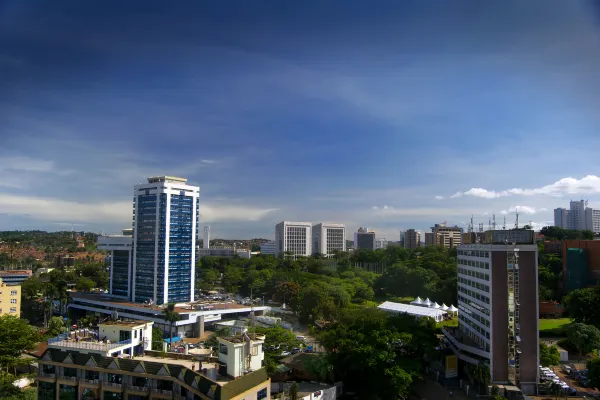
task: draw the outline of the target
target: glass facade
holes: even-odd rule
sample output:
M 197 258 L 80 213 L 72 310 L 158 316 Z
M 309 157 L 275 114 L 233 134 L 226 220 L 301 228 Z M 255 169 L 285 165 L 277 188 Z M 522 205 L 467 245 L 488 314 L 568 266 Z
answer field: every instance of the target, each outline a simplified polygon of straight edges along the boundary
M 128 296 L 128 282 L 130 281 L 129 276 L 129 265 L 130 251 L 122 250 L 116 250 L 112 252 L 112 293 L 121 296 Z
M 184 302 L 190 300 L 191 292 L 192 266 L 194 262 L 192 258 L 192 248 L 195 244 L 195 233 L 193 229 L 193 221 L 196 211 L 194 208 L 193 197 L 181 195 L 171 195 L 169 235 L 169 254 L 168 277 L 168 285 L 169 289 L 168 298 L 168 302 Z
M 136 249 L 135 256 L 136 263 L 135 280 L 135 301 L 142 302 L 154 298 L 154 266 L 156 242 L 156 219 L 157 195 L 153 195 L 147 194 L 138 196 L 138 202 L 136 211 L 137 227 L 135 242 Z

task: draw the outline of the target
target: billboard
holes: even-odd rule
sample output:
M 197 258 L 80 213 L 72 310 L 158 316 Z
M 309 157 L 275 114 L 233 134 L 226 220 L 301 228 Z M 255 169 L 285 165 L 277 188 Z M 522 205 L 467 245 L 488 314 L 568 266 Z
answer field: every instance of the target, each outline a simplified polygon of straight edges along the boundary
M 448 378 L 453 378 L 458 376 L 458 360 L 456 355 L 447 355 L 445 358 L 445 377 Z

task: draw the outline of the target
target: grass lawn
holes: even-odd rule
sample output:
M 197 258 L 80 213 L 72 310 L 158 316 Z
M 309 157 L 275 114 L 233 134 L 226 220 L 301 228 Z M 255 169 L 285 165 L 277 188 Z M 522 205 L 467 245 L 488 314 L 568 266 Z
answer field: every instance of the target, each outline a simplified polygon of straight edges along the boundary
M 558 319 L 539 319 L 539 326 L 540 336 L 566 336 L 564 329 L 572 322 L 570 318 L 562 318 Z
M 458 319 L 457 317 L 453 317 L 453 318 L 448 320 L 444 320 L 436 324 L 437 328 L 440 328 L 448 326 L 450 327 L 454 327 L 458 326 Z

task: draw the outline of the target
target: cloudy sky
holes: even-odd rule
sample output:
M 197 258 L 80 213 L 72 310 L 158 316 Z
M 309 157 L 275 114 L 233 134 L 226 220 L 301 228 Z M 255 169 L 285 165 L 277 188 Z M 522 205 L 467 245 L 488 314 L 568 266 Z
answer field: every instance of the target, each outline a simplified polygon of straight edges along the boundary
M 363 225 L 390 239 L 398 241 L 400 229 L 424 229 L 442 221 L 463 226 L 473 214 L 476 222 L 486 222 L 493 215 L 511 225 L 518 207 L 522 221 L 542 226 L 552 223 L 552 209 L 584 197 L 600 208 L 600 8 L 595 1 L 463 1 L 445 2 L 353 1 L 153 1 L 135 2 L 106 0 L 101 2 L 11 0 L 0 2 L 0 229 L 80 230 L 114 232 L 131 224 L 132 186 L 149 176 L 162 174 L 183 176 L 201 187 L 202 224 L 211 224 L 215 236 L 231 238 L 272 237 L 275 223 L 281 220 L 342 222 L 353 230 Z

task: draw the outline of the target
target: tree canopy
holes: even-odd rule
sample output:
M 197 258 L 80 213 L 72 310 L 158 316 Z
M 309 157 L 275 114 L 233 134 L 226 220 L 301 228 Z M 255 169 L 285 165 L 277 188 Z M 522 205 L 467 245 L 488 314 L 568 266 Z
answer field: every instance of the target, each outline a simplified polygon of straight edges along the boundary
M 581 323 L 575 323 L 567 327 L 567 337 L 569 341 L 576 349 L 581 354 L 587 354 L 595 350 L 600 348 L 600 330 L 594 326 Z
M 561 240 L 593 240 L 595 236 L 594 232 L 590 230 L 569 230 L 554 226 L 546 226 L 541 229 L 540 233 L 544 235 L 546 239 Z
M 4 315 L 0 317 L 0 369 L 12 367 L 16 364 L 21 353 L 26 350 L 32 350 L 41 339 L 41 336 L 38 331 L 27 323 L 27 321 L 8 315 Z
M 541 342 L 539 346 L 540 348 L 540 364 L 545 367 L 549 367 L 554 366 L 559 364 L 560 360 L 560 354 L 556 346 L 549 346 Z
M 320 342 L 327 350 L 327 358 L 333 369 L 336 379 L 343 379 L 349 390 L 356 392 L 360 399 L 395 399 L 401 394 L 406 394 L 409 386 L 415 377 L 419 376 L 426 360 L 432 356 L 437 340 L 435 333 L 435 324 L 429 320 L 418 320 L 411 316 L 394 316 L 376 309 L 363 309 L 345 311 L 337 321 L 319 336 Z
M 593 286 L 595 287 L 575 290 L 568 294 L 564 299 L 564 305 L 566 310 L 571 318 L 580 323 L 593 325 L 600 328 L 600 307 L 597 306 L 600 304 L 600 286 Z

